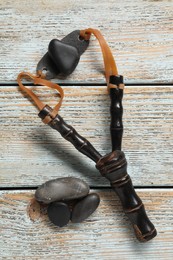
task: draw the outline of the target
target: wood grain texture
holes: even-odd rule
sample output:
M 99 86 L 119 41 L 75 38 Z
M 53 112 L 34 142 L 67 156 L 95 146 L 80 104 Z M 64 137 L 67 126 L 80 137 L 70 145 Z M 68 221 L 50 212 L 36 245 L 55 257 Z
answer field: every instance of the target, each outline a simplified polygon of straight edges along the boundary
M 18 90 L 16 86 L 0 87 L 0 97 L 1 101 L 0 110 L 1 116 L 0 141 L 1 145 L 0 156 L 0 183 L 1 187 L 37 186 L 49 179 L 64 176 L 72 176 L 81 177 L 92 186 L 109 186 L 108 181 L 101 177 L 95 167 L 94 163 L 76 150 L 73 146 L 62 138 L 60 134 L 41 122 L 37 115 L 37 110 Z M 126 87 L 123 101 L 124 107 L 124 128 L 123 149 L 127 157 L 128 163 L 128 172 L 132 178 L 134 185 L 163 185 L 172 185 L 173 181 L 173 176 L 172 172 L 173 166 L 173 132 L 172 128 L 173 118 L 173 86 L 144 86 L 130 86 Z M 110 101 L 105 86 L 64 86 L 65 97 L 60 114 L 67 122 L 75 127 L 78 132 L 89 140 L 96 148 L 103 155 L 111 151 L 111 147 L 110 134 L 109 130 L 110 124 L 110 115 L 109 111 Z M 44 89 L 44 95 L 42 92 L 42 99 L 53 107 L 57 101 L 57 97 L 52 100 L 52 93 L 45 91 L 45 88 L 38 87 L 40 93 Z
M 1 44 L 0 77 L 0 82 L 14 82 L 19 72 L 25 70 L 35 72 L 36 65 L 45 52 L 51 39 L 56 38 L 60 39 L 75 29 L 83 29 L 89 27 L 99 28 L 104 35 L 115 55 L 120 73 L 124 75 L 127 82 L 173 82 L 173 29 L 172 25 L 173 9 L 173 1 L 166 0 L 162 1 L 138 0 L 139 1 L 124 0 L 104 0 L 99 2 L 92 0 L 85 1 L 75 0 L 61 0 L 57 1 L 53 0 L 23 1 L 18 0 L 14 1 L 10 0 L 8 1 L 1 1 L 0 18 Z M 92 40 L 91 44 L 87 52 L 82 56 L 81 61 L 76 70 L 71 76 L 66 79 L 66 82 L 105 82 L 103 75 L 103 64 L 99 46 L 96 40 Z
M 96 191 L 101 197 L 101 202 L 99 207 L 95 213 L 82 223 L 78 224 L 69 223 L 67 227 L 59 228 L 51 224 L 48 220 L 45 208 L 41 212 L 35 206 L 34 222 L 31 218 L 28 214 L 28 208 L 33 197 L 34 191 L 0 191 L 0 206 L 1 216 L 0 220 L 1 232 L 1 239 L 0 241 L 1 249 L 0 253 L 1 259 L 95 259 L 104 260 L 111 259 L 135 259 L 154 260 L 158 259 L 167 260 L 171 260 L 173 257 L 172 243 L 173 245 L 173 220 L 172 216 L 173 198 L 173 189 L 169 189 L 151 190 L 148 189 L 144 190 L 138 190 L 138 193 L 145 203 L 149 215 L 151 219 L 155 224 L 158 232 L 158 236 L 148 243 L 142 244 L 137 241 L 134 236 L 129 222 L 123 213 L 119 202 L 112 191 L 108 190 Z

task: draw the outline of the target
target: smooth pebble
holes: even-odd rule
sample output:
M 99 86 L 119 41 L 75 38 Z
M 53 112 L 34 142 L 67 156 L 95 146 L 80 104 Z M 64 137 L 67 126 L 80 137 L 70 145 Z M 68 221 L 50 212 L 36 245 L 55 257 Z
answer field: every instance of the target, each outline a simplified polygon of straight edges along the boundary
M 54 202 L 49 205 L 47 210 L 48 216 L 50 220 L 53 224 L 57 226 L 62 227 L 68 224 L 68 221 L 69 223 L 71 213 L 69 208 L 67 204 L 63 202 Z
M 79 223 L 83 221 L 89 217 L 97 208 L 100 202 L 100 198 L 98 194 L 94 193 L 87 195 L 86 197 L 82 199 L 78 202 L 77 202 L 72 211 L 71 220 L 74 223 Z
M 86 183 L 82 180 L 78 178 L 72 177 L 66 177 L 62 178 L 59 178 L 48 181 L 43 184 L 36 190 L 35 195 L 36 200 L 43 203 L 48 204 L 55 201 L 59 201 L 77 199 L 85 197 L 89 192 L 89 187 L 87 183 Z

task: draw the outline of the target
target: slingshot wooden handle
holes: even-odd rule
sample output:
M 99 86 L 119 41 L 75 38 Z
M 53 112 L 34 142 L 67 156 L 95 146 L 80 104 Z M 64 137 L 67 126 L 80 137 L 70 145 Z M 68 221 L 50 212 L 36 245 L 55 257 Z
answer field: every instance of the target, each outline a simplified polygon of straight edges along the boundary
M 141 242 L 145 242 L 155 237 L 157 233 L 155 228 L 149 219 L 147 215 L 142 201 L 136 193 L 133 186 L 131 179 L 127 172 L 127 164 L 124 153 L 121 151 L 114 151 L 109 154 L 104 156 L 97 162 L 96 166 L 100 173 L 109 180 L 113 189 L 119 197 L 123 207 L 124 212 L 128 217 L 132 224 L 137 238 Z

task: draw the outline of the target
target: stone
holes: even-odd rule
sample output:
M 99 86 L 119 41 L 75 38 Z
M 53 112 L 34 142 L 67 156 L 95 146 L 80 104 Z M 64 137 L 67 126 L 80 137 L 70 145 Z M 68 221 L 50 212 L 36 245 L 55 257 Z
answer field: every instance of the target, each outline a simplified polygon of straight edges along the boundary
M 50 56 L 56 65 L 57 69 L 64 75 L 66 76 L 72 73 L 73 71 L 76 67 L 79 61 L 80 57 L 78 50 L 74 47 L 64 43 L 56 39 L 53 39 L 49 44 L 48 48 L 48 52 Z
M 55 201 L 64 201 L 82 198 L 86 196 L 89 192 L 89 187 L 87 183 L 86 183 L 82 180 L 78 178 L 72 177 L 66 177 L 62 178 L 59 178 L 48 181 L 43 184 L 36 190 L 35 195 L 36 200 L 43 203 L 48 204 Z
M 77 202 L 72 211 L 71 220 L 74 223 L 79 223 L 83 221 L 89 217 L 97 208 L 98 207 L 100 202 L 100 198 L 98 194 L 94 193 L 87 195 L 86 197 L 82 199 L 78 202 Z
M 67 225 L 70 219 L 71 213 L 69 208 L 67 204 L 63 202 L 54 202 L 50 204 L 49 205 L 47 211 L 49 219 L 53 224 L 59 227 L 63 227 L 63 226 Z

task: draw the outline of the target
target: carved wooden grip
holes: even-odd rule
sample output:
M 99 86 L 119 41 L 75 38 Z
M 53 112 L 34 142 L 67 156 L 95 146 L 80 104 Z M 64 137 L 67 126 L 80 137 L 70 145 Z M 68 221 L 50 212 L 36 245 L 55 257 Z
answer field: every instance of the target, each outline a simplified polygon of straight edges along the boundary
M 110 182 L 113 189 L 119 197 L 123 206 L 124 211 L 130 220 L 133 226 L 137 239 L 141 242 L 145 242 L 151 239 L 156 236 L 157 232 L 154 226 L 149 219 L 145 211 L 144 205 L 139 197 L 135 191 L 130 177 L 127 173 L 127 164 L 124 153 L 121 151 L 116 151 L 104 156 L 97 162 L 96 167 L 104 177 L 106 177 Z
M 91 159 L 96 162 L 100 159 L 101 156 L 97 150 L 93 147 L 89 141 L 77 133 L 77 131 L 71 126 L 66 123 L 61 116 L 58 115 L 50 121 L 49 125 L 54 129 L 58 131 L 62 136 L 64 138 L 73 144 L 77 150 L 78 150 L 85 155 Z M 49 115 L 52 110 L 47 104 L 40 112 L 38 115 L 43 119 L 45 119 L 46 116 L 50 116 Z
M 122 100 L 123 96 L 123 89 L 116 87 L 114 88 L 110 88 L 110 95 L 111 103 L 110 108 L 111 122 L 110 127 L 112 146 L 112 151 L 117 150 L 121 150 L 122 139 L 123 133 L 123 124 L 122 120 L 123 112 Z M 110 79 L 110 83 L 115 85 L 123 84 L 123 77 L 121 76 L 111 76 Z

